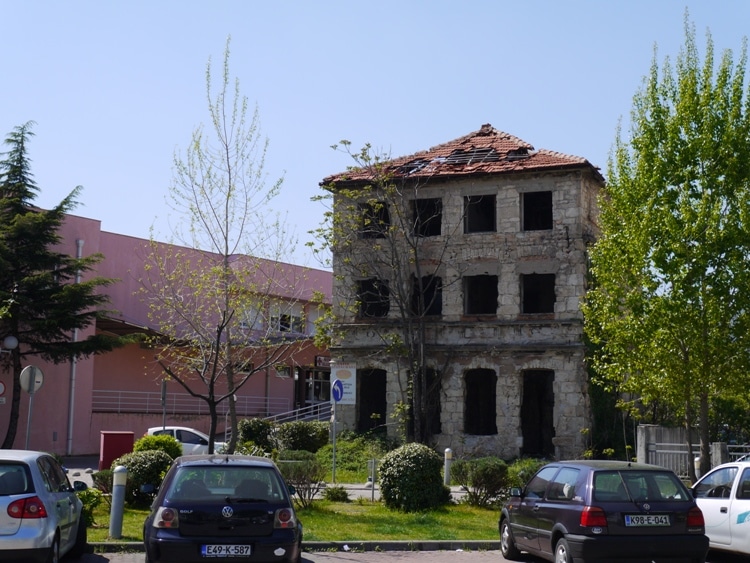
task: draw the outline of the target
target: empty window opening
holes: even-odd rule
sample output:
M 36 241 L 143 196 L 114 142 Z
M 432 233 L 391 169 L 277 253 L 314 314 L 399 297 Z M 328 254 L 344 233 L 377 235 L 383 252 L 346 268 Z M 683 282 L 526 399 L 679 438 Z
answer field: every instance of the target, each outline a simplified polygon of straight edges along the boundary
M 492 435 L 497 434 L 496 412 L 496 389 L 497 377 L 494 371 L 490 369 L 473 369 L 466 372 L 465 377 L 464 432 L 470 435 Z
M 359 204 L 360 215 L 361 219 L 360 232 L 362 238 L 384 238 L 390 225 L 390 216 L 386 202 L 378 201 Z
M 357 401 L 358 415 L 357 432 L 375 431 L 384 433 L 387 426 L 386 374 L 386 370 L 378 369 L 362 369 L 357 372 Z
M 413 316 L 438 316 L 442 314 L 442 281 L 440 277 L 436 276 L 426 276 L 421 278 L 413 277 L 412 282 L 412 302 L 411 307 Z
M 442 199 L 438 198 L 430 198 L 428 199 L 418 199 L 413 201 L 413 210 L 414 234 L 424 237 L 437 236 L 441 236 L 442 212 Z
M 548 191 L 542 192 L 530 192 L 522 194 L 523 222 L 523 230 L 527 231 L 540 230 L 549 230 L 553 228 L 552 205 L 552 192 Z
M 464 277 L 464 290 L 465 314 L 470 315 L 497 314 L 498 298 L 498 277 L 494 275 L 478 275 Z
M 527 274 L 521 276 L 522 282 L 522 312 L 527 314 L 544 313 L 553 313 L 555 301 L 555 274 Z
M 375 317 L 384 317 L 388 315 L 389 309 L 389 287 L 387 281 L 374 278 L 363 280 L 358 281 L 357 293 L 359 304 L 359 311 L 360 317 L 370 318 Z
M 481 195 L 479 196 L 466 196 L 464 199 L 464 233 L 496 232 L 496 208 L 494 195 Z
M 553 385 L 554 379 L 554 370 L 528 370 L 523 372 L 522 383 L 521 425 L 523 441 L 522 454 L 531 456 L 548 457 L 553 457 L 555 453 L 553 438 L 555 434 L 553 421 L 554 401 Z

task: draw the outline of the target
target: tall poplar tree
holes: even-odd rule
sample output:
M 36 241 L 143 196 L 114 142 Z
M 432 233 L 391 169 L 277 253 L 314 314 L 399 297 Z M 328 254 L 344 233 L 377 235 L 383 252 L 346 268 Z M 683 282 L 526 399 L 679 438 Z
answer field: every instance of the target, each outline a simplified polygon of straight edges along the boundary
M 80 276 L 93 269 L 102 258 L 99 254 L 77 259 L 54 249 L 61 240 L 59 232 L 67 213 L 76 206 L 81 187 L 77 187 L 53 209 L 44 211 L 31 205 L 39 191 L 34 181 L 26 148 L 32 135 L 32 121 L 13 130 L 4 141 L 9 148 L 0 162 L 0 305 L 0 340 L 13 335 L 19 344 L 8 353 L 0 356 L 4 368 L 10 368 L 13 374 L 11 406 L 8 426 L 2 444 L 3 449 L 13 448 L 17 431 L 21 392 L 20 375 L 23 361 L 36 357 L 55 363 L 62 363 L 111 350 L 121 342 L 117 338 L 98 333 L 82 340 L 72 338 L 74 331 L 88 327 L 107 312 L 102 309 L 110 299 L 98 289 L 110 285 L 114 280 L 93 276 L 81 281 Z
M 651 69 L 633 100 L 629 140 L 619 130 L 608 165 L 608 183 L 601 198 L 601 237 L 590 253 L 595 287 L 588 293 L 584 307 L 586 332 L 594 345 L 593 364 L 599 383 L 621 393 L 631 394 L 647 405 L 659 402 L 681 416 L 687 431 L 689 448 L 691 431 L 698 425 L 702 474 L 709 469 L 709 414 L 714 400 L 747 390 L 750 379 L 750 200 L 750 103 L 745 77 L 746 40 L 736 64 L 729 49 L 715 61 L 712 37 L 707 31 L 704 59 L 701 63 L 693 26 L 686 12 L 684 24 L 685 40 L 673 69 L 668 58 L 660 69 L 654 53 Z M 693 464 L 689 464 L 690 477 L 695 478 Z

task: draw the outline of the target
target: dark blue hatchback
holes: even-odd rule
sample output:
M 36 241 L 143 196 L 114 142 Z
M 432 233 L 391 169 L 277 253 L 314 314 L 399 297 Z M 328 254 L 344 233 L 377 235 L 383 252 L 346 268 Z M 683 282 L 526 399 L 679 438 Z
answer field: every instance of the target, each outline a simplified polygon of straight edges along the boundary
M 178 562 L 182 563 L 201 562 L 215 558 L 229 558 L 236 563 L 257 562 L 299 563 L 301 558 L 302 526 L 296 516 L 290 494 L 277 467 L 271 460 L 260 457 L 216 454 L 208 455 L 184 456 L 176 459 L 168 472 L 156 497 L 144 525 L 144 540 L 147 563 Z
M 556 563 L 615 562 L 671 562 L 704 563 L 708 548 L 703 515 L 689 491 L 673 472 L 657 466 L 617 461 L 578 460 L 550 463 L 541 468 L 523 489 L 513 489 L 509 500 L 503 508 L 499 520 L 502 554 L 508 560 L 518 559 L 522 550 Z

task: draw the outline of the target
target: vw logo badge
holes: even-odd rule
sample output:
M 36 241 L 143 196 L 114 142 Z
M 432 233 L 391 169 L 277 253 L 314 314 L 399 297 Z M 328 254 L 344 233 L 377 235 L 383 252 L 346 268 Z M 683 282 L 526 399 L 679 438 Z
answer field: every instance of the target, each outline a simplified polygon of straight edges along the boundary
M 648 503 L 644 503 L 643 505 L 643 509 L 647 511 L 651 510 L 650 509 L 650 505 Z
M 233 510 L 231 506 L 226 506 L 222 508 L 222 516 L 226 518 L 231 518 L 233 515 Z

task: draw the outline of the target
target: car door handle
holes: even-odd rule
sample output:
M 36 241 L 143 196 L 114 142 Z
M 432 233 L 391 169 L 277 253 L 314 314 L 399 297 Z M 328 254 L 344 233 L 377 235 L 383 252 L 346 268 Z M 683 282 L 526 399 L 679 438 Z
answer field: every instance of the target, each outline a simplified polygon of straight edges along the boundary
M 721 507 L 720 510 L 721 513 L 727 513 L 728 511 L 727 507 Z

